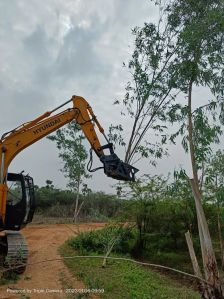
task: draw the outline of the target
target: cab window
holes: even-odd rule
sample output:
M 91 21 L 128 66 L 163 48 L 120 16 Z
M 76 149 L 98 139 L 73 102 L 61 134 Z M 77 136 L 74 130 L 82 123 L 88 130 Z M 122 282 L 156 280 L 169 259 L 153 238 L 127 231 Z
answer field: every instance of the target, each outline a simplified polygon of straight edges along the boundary
M 22 185 L 20 181 L 10 181 L 8 185 L 8 201 L 6 201 L 12 205 L 15 205 L 22 200 Z

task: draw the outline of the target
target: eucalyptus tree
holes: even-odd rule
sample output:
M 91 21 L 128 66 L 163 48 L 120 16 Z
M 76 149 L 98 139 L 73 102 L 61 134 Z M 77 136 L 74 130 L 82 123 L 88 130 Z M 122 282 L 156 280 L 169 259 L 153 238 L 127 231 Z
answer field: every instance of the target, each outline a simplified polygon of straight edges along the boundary
M 219 142 L 224 120 L 224 26 L 224 0 L 174 0 L 172 1 L 156 1 L 160 12 L 160 18 L 157 24 L 147 23 L 141 28 L 135 28 L 133 32 L 135 36 L 135 48 L 131 60 L 128 65 L 132 78 L 127 87 L 127 92 L 123 102 L 123 112 L 133 120 L 132 130 L 128 142 L 122 136 L 122 126 L 111 126 L 112 138 L 126 147 L 126 161 L 136 160 L 140 157 L 150 158 L 150 155 L 156 154 L 160 158 L 164 150 L 161 144 L 154 143 L 149 138 L 150 129 L 161 136 L 161 143 L 165 143 L 169 140 L 175 144 L 180 136 L 184 150 L 190 155 L 192 176 L 188 178 L 194 196 L 197 214 L 199 233 L 205 278 L 208 283 L 201 288 L 202 298 L 223 298 L 223 294 L 216 260 L 209 232 L 202 205 L 202 194 L 201 184 L 203 176 L 203 164 L 208 158 L 212 151 L 212 145 Z M 200 102 L 196 97 L 194 91 L 200 87 L 206 88 L 207 97 Z M 167 132 L 163 132 L 169 120 L 170 124 L 177 123 L 179 128 L 168 137 Z
M 122 109 L 121 115 L 129 119 L 130 135 L 123 136 L 123 125 L 111 125 L 110 130 L 110 138 L 112 140 L 125 148 L 125 162 L 134 164 L 142 158 L 150 159 L 151 163 L 156 165 L 155 158 L 160 158 L 167 152 L 161 144 L 161 140 L 157 138 L 166 128 L 165 119 L 166 121 L 166 114 L 169 110 L 169 106 L 174 100 L 176 96 L 176 91 L 172 89 L 171 75 L 169 70 L 170 62 L 175 58 L 176 47 L 174 39 L 177 34 L 169 31 L 169 25 L 166 19 L 164 24 L 163 12 L 161 9 L 158 24 L 151 23 L 147 23 L 141 28 L 136 26 L 132 31 L 135 38 L 133 54 L 129 62 L 124 64 L 131 76 L 130 80 L 126 86 L 126 93 L 124 99 L 115 101 L 114 105 L 120 105 Z M 162 141 L 165 141 L 163 136 Z
M 55 141 L 59 150 L 59 157 L 63 160 L 64 164 L 61 170 L 65 175 L 66 178 L 68 178 L 68 182 L 67 187 L 76 193 L 76 197 L 74 215 L 74 221 L 76 222 L 81 208 L 84 202 L 79 203 L 80 193 L 82 192 L 86 193 L 89 189 L 85 183 L 85 179 L 89 178 L 90 176 L 87 172 L 86 167 L 86 163 L 88 156 L 87 151 L 83 143 L 85 138 L 79 126 L 76 122 L 71 122 L 63 128 L 57 130 L 55 134 L 48 137 L 49 140 Z
M 183 135 L 182 144 L 186 152 L 190 153 L 192 172 L 192 178 L 189 178 L 195 200 L 198 221 L 198 225 L 205 276 L 206 280 L 212 285 L 212 288 L 208 288 L 203 296 L 206 298 L 223 298 L 220 280 L 215 256 L 207 223 L 205 217 L 202 205 L 202 195 L 199 179 L 199 171 L 210 154 L 212 144 L 219 142 L 219 137 L 222 131 L 221 126 L 223 122 L 224 111 L 223 106 L 224 102 L 223 93 L 224 82 L 223 78 L 224 54 L 223 42 L 224 40 L 224 24 L 223 20 L 224 6 L 223 1 L 186 1 L 178 0 L 172 2 L 166 8 L 171 31 L 178 32 L 176 43 L 177 47 L 174 60 L 171 64 L 169 70 L 172 75 L 172 80 L 175 88 L 181 91 L 185 98 L 181 103 L 172 106 L 170 117 L 171 121 L 178 121 L 180 126 L 179 130 L 172 136 L 173 140 L 178 135 Z M 199 86 L 204 87 L 212 94 L 207 98 L 205 103 L 201 103 L 193 96 L 193 89 Z

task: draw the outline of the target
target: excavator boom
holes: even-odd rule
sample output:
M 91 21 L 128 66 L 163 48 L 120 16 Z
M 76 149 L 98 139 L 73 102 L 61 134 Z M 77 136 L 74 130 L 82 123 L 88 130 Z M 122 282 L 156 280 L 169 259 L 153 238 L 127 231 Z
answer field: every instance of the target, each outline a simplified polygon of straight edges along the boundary
M 96 117 L 91 107 L 83 97 L 73 95 L 71 99 L 53 110 L 45 113 L 37 118 L 18 127 L 4 134 L 3 135 L 0 141 L 0 230 L 5 228 L 5 219 L 7 204 L 7 192 L 8 194 L 7 177 L 8 169 L 11 162 L 19 152 L 46 136 L 68 123 L 74 120 L 79 124 L 85 136 L 88 140 L 92 149 L 103 164 L 104 173 L 111 178 L 126 181 L 134 181 L 137 169 L 119 159 L 118 156 L 114 153 L 113 146 L 107 138 L 102 127 Z M 102 146 L 96 132 L 95 127 L 97 127 L 100 132 L 106 138 L 106 144 Z M 70 102 L 73 102 L 73 107 L 58 113 L 55 112 Z M 109 154 L 105 155 L 105 150 L 109 150 Z

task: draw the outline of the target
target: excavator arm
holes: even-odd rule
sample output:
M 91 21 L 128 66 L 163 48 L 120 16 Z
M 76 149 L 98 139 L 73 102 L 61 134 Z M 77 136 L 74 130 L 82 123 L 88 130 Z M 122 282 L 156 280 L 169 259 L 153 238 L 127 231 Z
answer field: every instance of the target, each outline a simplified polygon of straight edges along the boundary
M 130 165 L 121 161 L 113 151 L 113 145 L 108 140 L 104 132 L 104 130 L 98 121 L 91 107 L 85 99 L 79 96 L 73 96 L 71 99 L 53 110 L 45 113 L 32 121 L 26 123 L 3 135 L 0 141 L 0 222 L 4 223 L 6 210 L 7 193 L 8 189 L 7 184 L 7 176 L 9 165 L 16 155 L 24 149 L 63 126 L 68 123 L 74 120 L 79 124 L 85 136 L 88 140 L 92 149 L 103 164 L 104 171 L 106 175 L 115 179 L 129 181 L 133 181 L 135 174 L 138 170 Z M 104 136 L 108 144 L 102 146 L 100 142 L 95 129 L 95 125 Z M 61 112 L 55 114 L 55 112 L 70 102 L 73 102 L 73 107 Z M 109 155 L 105 155 L 105 149 L 109 149 Z

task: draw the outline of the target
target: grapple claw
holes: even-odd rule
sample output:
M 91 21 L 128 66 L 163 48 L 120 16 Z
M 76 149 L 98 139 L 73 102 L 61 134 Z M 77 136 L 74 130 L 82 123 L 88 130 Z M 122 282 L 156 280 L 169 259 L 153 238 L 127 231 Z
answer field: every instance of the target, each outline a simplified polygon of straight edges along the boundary
M 104 168 L 104 173 L 109 177 L 111 177 L 118 180 L 131 181 L 135 181 L 135 175 L 139 170 L 136 168 L 126 163 L 119 159 L 117 155 L 114 153 L 113 149 L 112 144 L 106 144 L 108 145 L 102 147 L 102 149 L 109 148 L 110 150 L 110 155 L 103 155 L 100 159 L 103 164 Z

